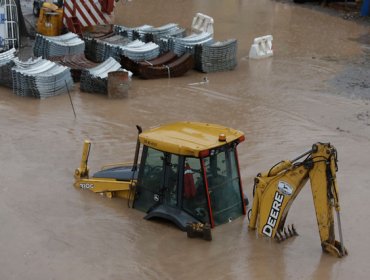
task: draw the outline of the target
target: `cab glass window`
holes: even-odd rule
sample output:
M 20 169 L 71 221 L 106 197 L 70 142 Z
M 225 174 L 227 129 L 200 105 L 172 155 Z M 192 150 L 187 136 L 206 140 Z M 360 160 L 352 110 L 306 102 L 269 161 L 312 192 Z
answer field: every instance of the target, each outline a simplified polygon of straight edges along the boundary
M 210 223 L 208 205 L 205 186 L 204 182 L 203 171 L 201 167 L 200 160 L 199 158 L 193 158 L 187 157 L 185 161 L 183 179 L 183 187 L 182 206 L 183 210 L 187 212 L 201 222 L 206 223 Z
M 243 206 L 239 175 L 237 162 L 236 160 L 235 147 L 231 146 L 226 146 L 214 152 L 211 156 L 204 158 L 204 163 L 206 170 L 212 212 L 215 225 L 222 224 L 233 220 L 243 214 Z
M 139 175 L 139 179 L 137 187 L 137 192 L 135 196 L 135 202 L 134 207 L 143 211 L 147 211 L 161 202 L 163 198 L 161 196 L 161 187 L 163 184 L 164 160 L 163 162 L 164 153 L 160 151 L 148 147 L 144 147 L 142 159 L 140 165 Z

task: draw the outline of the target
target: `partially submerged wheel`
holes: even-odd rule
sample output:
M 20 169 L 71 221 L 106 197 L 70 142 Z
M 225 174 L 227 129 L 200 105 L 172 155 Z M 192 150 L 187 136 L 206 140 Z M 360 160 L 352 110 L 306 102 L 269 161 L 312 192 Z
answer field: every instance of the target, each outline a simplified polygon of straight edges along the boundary
M 188 223 L 186 227 L 187 237 L 190 238 L 197 238 L 195 237 L 201 238 L 205 240 L 210 241 L 212 240 L 211 227 L 209 224 L 195 223 Z
M 203 239 L 208 241 L 212 241 L 212 239 L 211 228 L 209 224 L 206 224 L 203 229 Z

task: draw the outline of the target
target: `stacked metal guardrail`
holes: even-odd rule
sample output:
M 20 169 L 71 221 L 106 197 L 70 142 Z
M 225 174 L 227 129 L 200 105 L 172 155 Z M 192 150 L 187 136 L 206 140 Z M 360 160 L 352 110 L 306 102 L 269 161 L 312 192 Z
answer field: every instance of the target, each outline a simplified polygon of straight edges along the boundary
M 115 35 L 113 36 L 105 39 L 104 41 L 98 40 L 96 56 L 97 56 L 97 61 L 103 61 L 110 57 L 112 57 L 118 60 L 121 52 L 119 46 L 125 46 L 131 42 L 128 38 L 119 35 Z
M 86 44 L 86 48 L 85 53 L 88 58 L 96 62 L 102 62 L 110 57 L 117 59 L 119 59 L 120 53 L 122 52 L 119 48 L 119 46 L 125 46 L 132 41 L 126 37 L 112 33 L 100 38 L 88 37 L 84 38 Z
M 154 28 L 153 26 L 149 25 L 144 25 L 136 27 L 129 27 L 118 25 L 114 25 L 113 30 L 115 33 L 123 36 L 128 38 L 132 41 L 137 39 L 141 39 L 139 31 L 140 32 Z
M 207 73 L 221 71 L 232 70 L 236 67 L 237 63 L 237 57 L 236 59 L 237 51 L 237 39 L 230 39 L 225 41 L 221 41 L 210 44 L 197 45 L 195 48 L 195 62 L 196 60 L 195 68 L 200 71 Z
M 109 72 L 122 71 L 126 71 L 121 68 L 121 64 L 111 57 L 104 62 L 95 67 L 89 69 L 83 70 L 81 74 L 80 87 L 82 91 L 93 93 L 100 93 L 107 94 L 107 90 L 108 74 Z M 131 72 L 129 76 L 133 75 Z
M 162 40 L 163 45 L 168 44 L 167 48 L 175 53 L 180 56 L 181 55 L 185 53 L 190 53 L 194 55 L 194 48 L 196 45 L 200 45 L 212 43 L 213 39 L 213 34 L 205 32 L 198 34 L 192 34 L 186 37 L 182 38 L 167 38 Z
M 139 40 L 136 40 L 123 47 L 121 47 L 122 51 L 123 51 L 122 54 L 127 57 L 134 61 L 141 61 L 154 59 L 154 58 L 158 57 L 160 53 L 158 45 L 152 42 L 141 44 Z
M 80 81 L 81 73 L 83 70 L 92 68 L 97 66 L 98 64 L 87 59 L 84 54 L 79 54 L 75 55 L 70 55 L 54 57 L 50 57 L 49 60 L 50 60 L 64 66 L 66 66 L 70 68 L 71 74 L 74 82 L 78 82 Z
M 125 69 L 132 71 L 136 75 L 142 78 L 147 79 L 166 78 L 177 77 L 183 75 L 188 71 L 194 67 L 194 59 L 192 55 L 188 53 L 186 53 L 180 57 L 172 52 L 168 52 L 152 60 L 146 61 L 136 62 L 124 56 L 121 57 L 121 65 L 123 65 Z
M 141 68 L 145 68 L 151 66 L 160 66 L 165 65 L 177 59 L 178 57 L 177 55 L 172 52 L 168 52 L 164 54 L 163 54 L 152 60 L 147 60 L 139 62 L 134 61 L 124 56 L 121 56 L 120 64 L 127 70 L 132 72 L 135 75 L 139 75 L 140 71 Z
M 1 53 L 0 54 L 0 85 L 6 86 L 7 87 L 12 88 L 13 83 L 12 80 L 11 69 L 14 65 L 13 59 L 15 58 L 15 54 L 16 50 L 17 49 L 13 48 L 5 52 Z
M 96 60 L 97 44 L 97 39 L 101 39 L 106 38 L 113 36 L 114 36 L 114 33 L 111 31 L 109 31 L 105 33 L 84 33 L 83 35 L 83 39 L 85 43 L 85 50 L 84 52 L 86 57 L 90 60 L 94 61 L 95 62 L 99 62 Z
M 186 53 L 181 56 L 165 65 L 143 67 L 139 69 L 139 75 L 141 78 L 148 79 L 165 78 L 178 77 L 184 75 L 188 71 L 194 67 L 194 59 L 192 55 L 188 53 Z
M 144 29 L 140 29 L 136 31 L 139 36 L 140 40 L 141 40 L 145 42 L 158 42 L 159 39 L 165 37 L 174 35 L 180 37 L 185 31 L 185 29 L 179 27 L 178 24 L 173 23 L 169 23 L 159 27 L 153 27 Z
M 129 28 L 124 26 L 114 25 L 114 32 L 123 36 L 125 36 L 133 40 L 138 39 L 145 42 L 153 42 L 159 45 L 161 55 L 162 54 L 169 51 L 168 44 L 164 43 L 168 38 L 181 38 L 185 37 L 186 33 L 185 29 L 178 26 L 179 25 L 174 23 L 170 23 L 159 27 L 154 27 L 149 25 L 145 25 L 138 27 L 133 28 Z
M 150 40 L 154 42 L 159 45 L 160 52 L 161 54 L 166 53 L 171 50 L 170 49 L 168 45 L 168 40 L 171 38 L 184 38 L 186 35 L 186 30 L 183 28 L 174 28 L 168 31 L 168 33 L 162 34 L 159 37 L 157 34 L 153 33 L 149 33 L 145 34 L 145 39 L 143 40 Z
M 17 57 L 13 60 L 16 65 L 12 68 L 13 90 L 15 94 L 22 96 L 32 96 L 40 99 L 65 93 L 72 87 L 73 83 L 70 71 L 68 67 L 62 66 L 48 60 L 43 59 L 40 57 L 36 59 L 31 58 L 26 61 L 20 61 Z
M 120 56 L 124 55 L 135 61 L 149 60 L 154 58 L 159 55 L 159 46 L 153 42 L 145 43 L 143 41 L 137 40 L 132 41 L 127 37 L 121 35 L 117 35 L 111 34 L 113 35 L 102 38 L 97 39 L 93 38 L 87 38 L 85 39 L 87 43 L 86 56 L 90 59 L 96 62 L 102 62 L 111 57 L 117 60 L 120 60 Z
M 40 56 L 44 58 L 47 58 L 55 56 L 61 56 L 71 54 L 77 54 L 84 53 L 85 46 L 85 42 L 79 38 L 77 34 L 76 34 L 70 32 L 59 36 L 44 36 L 37 33 L 34 45 L 34 55 L 38 57 Z

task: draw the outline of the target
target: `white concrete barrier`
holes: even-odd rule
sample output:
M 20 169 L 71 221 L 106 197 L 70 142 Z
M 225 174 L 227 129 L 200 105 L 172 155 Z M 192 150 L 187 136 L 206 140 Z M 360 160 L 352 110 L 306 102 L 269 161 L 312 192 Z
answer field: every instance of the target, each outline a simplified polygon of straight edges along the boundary
M 212 17 L 205 15 L 201 13 L 197 13 L 195 17 L 193 19 L 191 31 L 192 33 L 196 33 L 198 34 L 204 32 L 206 32 L 212 34 L 214 33 L 213 25 L 214 21 Z
M 273 55 L 272 42 L 273 38 L 272 35 L 266 35 L 266 36 L 255 38 L 253 43 L 251 46 L 249 54 L 249 58 L 258 59 L 268 57 Z

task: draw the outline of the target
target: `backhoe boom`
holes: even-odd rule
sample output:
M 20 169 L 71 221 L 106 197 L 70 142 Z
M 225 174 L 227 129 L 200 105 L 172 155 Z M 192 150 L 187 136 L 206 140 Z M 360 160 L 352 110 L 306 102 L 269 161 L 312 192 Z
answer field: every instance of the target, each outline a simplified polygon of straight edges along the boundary
M 279 241 L 296 234 L 295 227 L 284 229 L 285 221 L 291 205 L 308 180 L 310 180 L 316 215 L 322 247 L 324 251 L 336 256 L 341 257 L 347 254 L 343 242 L 339 211 L 340 211 L 336 178 L 337 164 L 337 153 L 335 148 L 328 143 L 315 143 L 311 150 L 291 161 L 283 161 L 274 166 L 267 173 L 259 174 L 255 177 L 254 198 L 250 219 L 249 228 L 253 230 L 257 228 L 258 233 L 265 236 L 273 238 Z M 335 239 L 333 208 L 336 210 L 340 237 L 340 242 Z M 306 158 L 300 162 L 296 161 L 306 156 Z

